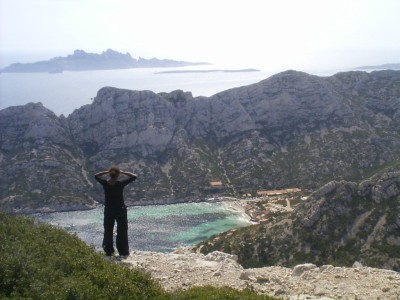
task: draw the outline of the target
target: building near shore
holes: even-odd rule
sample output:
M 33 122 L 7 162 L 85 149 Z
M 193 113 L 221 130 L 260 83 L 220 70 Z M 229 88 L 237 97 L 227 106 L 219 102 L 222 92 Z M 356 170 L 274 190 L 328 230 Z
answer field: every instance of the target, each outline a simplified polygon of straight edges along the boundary
M 298 188 L 288 188 L 290 189 L 272 190 L 258 190 L 257 192 L 257 196 L 264 197 L 272 196 L 276 196 L 288 194 L 297 193 L 301 192 L 302 190 Z
M 222 181 L 219 180 L 209 181 L 209 185 L 206 189 L 209 193 L 214 194 L 219 194 L 225 191 L 225 187 Z

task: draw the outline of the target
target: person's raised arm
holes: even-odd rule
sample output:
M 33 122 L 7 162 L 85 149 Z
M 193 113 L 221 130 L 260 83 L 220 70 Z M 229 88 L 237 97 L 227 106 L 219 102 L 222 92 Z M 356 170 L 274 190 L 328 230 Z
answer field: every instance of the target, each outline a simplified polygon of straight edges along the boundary
M 97 173 L 96 172 L 95 177 L 99 177 L 105 175 L 109 173 L 109 171 L 102 171 Z
M 125 176 L 137 178 L 137 175 L 133 173 L 130 172 L 120 171 L 120 174 L 127 175 Z

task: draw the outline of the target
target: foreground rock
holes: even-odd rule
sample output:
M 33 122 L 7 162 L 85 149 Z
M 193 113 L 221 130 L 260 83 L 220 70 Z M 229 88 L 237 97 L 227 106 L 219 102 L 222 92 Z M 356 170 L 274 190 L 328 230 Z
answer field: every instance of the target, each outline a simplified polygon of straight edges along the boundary
M 213 252 L 206 255 L 181 250 L 174 253 L 163 254 L 165 253 L 133 251 L 129 257 L 121 262 L 131 267 L 138 267 L 150 272 L 153 277 L 159 281 L 164 288 L 171 291 L 181 288 L 188 288 L 194 286 L 210 285 L 217 286 L 230 286 L 237 289 L 243 289 L 247 287 L 253 288 L 258 292 L 286 299 L 399 299 L 400 293 L 400 273 L 393 271 L 363 267 L 359 264 L 352 268 L 335 267 L 328 265 L 318 267 L 312 264 L 299 265 L 293 268 L 271 267 L 245 269 L 235 261 L 236 256 L 220 252 Z

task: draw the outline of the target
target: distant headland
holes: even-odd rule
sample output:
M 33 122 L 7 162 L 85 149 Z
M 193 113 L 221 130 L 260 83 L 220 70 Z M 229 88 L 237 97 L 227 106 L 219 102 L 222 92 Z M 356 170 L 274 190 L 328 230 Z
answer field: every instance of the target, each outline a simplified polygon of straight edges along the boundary
M 389 64 L 385 64 L 373 66 L 363 66 L 355 68 L 355 69 L 360 70 L 400 70 L 400 63 L 387 63 Z
M 235 69 L 231 70 L 227 69 L 227 70 L 214 69 L 210 69 L 208 70 L 178 70 L 164 71 L 156 72 L 156 74 L 165 74 L 184 73 L 204 73 L 223 72 L 228 73 L 247 72 L 258 72 L 261 70 L 255 69 Z
M 139 57 L 139 59 L 135 59 L 128 53 L 125 54 L 109 49 L 100 54 L 94 53 L 88 53 L 82 50 L 75 50 L 73 54 L 65 57 L 55 57 L 49 60 L 30 63 L 14 63 L 0 70 L 0 72 L 7 73 L 24 73 L 37 72 L 60 73 L 64 71 L 78 71 L 101 70 L 123 69 L 138 68 L 174 67 L 179 67 L 201 65 L 209 65 L 209 63 L 203 62 L 193 62 L 179 61 L 168 59 L 161 59 L 155 58 L 147 59 Z

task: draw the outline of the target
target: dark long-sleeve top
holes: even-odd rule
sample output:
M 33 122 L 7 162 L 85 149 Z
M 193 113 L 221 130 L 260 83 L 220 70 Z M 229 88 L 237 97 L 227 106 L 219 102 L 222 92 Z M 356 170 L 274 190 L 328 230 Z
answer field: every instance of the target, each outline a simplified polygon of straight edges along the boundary
M 95 178 L 103 187 L 105 195 L 105 209 L 108 210 L 118 210 L 125 207 L 124 199 L 123 194 L 123 190 L 125 186 L 132 182 L 137 178 L 135 177 L 130 177 L 126 179 L 120 181 L 116 181 L 115 184 L 111 185 L 108 181 L 104 179 L 99 176 L 95 176 Z

